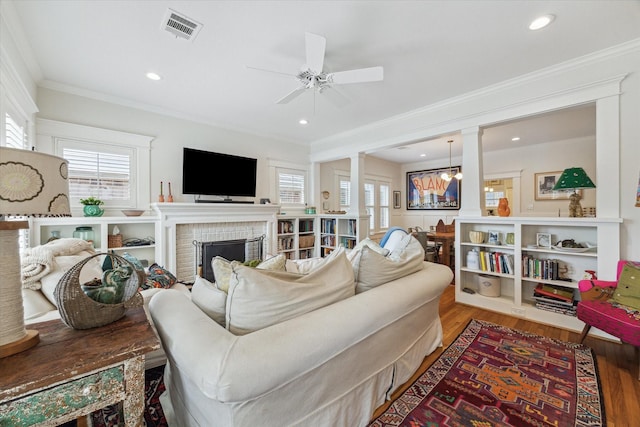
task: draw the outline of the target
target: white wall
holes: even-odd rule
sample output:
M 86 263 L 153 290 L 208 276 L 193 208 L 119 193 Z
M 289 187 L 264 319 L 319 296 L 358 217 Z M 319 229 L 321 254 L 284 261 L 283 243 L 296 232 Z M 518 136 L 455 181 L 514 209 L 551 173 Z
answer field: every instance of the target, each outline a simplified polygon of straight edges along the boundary
M 182 147 L 187 146 L 193 148 L 243 156 L 258 158 L 256 198 L 270 197 L 268 185 L 268 158 L 308 165 L 308 151 L 307 147 L 193 122 L 61 92 L 40 88 L 38 92 L 37 103 L 40 109 L 37 117 L 48 119 L 138 134 L 154 136 L 151 146 L 151 190 L 152 198 L 159 194 L 160 182 L 171 182 L 175 202 L 193 202 L 193 195 L 182 195 Z M 202 173 L 206 179 L 232 179 L 234 172 L 209 170 Z M 167 190 L 165 183 L 165 195 Z

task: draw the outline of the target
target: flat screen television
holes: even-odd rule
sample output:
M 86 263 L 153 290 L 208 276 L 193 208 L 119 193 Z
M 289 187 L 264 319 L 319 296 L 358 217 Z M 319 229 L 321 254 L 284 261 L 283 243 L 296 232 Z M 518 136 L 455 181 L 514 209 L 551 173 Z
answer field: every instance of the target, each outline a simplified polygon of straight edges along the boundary
M 256 181 L 257 159 L 207 151 L 183 147 L 183 171 L 182 190 L 183 194 L 208 195 L 231 197 L 256 197 Z

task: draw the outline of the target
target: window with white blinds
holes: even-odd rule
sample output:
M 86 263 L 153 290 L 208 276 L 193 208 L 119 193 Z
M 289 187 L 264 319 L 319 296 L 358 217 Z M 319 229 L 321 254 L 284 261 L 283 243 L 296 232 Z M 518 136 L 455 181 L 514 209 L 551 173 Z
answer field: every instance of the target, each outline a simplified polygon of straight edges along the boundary
M 95 197 L 105 201 L 105 207 L 114 208 L 122 208 L 136 205 L 136 188 L 132 179 L 136 174 L 136 148 L 124 145 L 120 146 L 115 145 L 61 138 L 56 140 L 58 155 L 69 161 L 69 195 L 72 206 L 80 204 L 78 200 L 89 197 Z
M 351 188 L 351 184 L 349 178 L 350 177 L 343 178 L 341 177 L 339 181 L 339 196 L 340 210 L 345 211 L 349 209 L 350 205 L 351 196 L 350 192 Z
M 385 229 L 389 228 L 389 215 L 390 193 L 390 187 L 388 184 L 384 184 L 380 183 L 379 186 L 379 229 Z
M 24 120 L 17 120 L 12 115 L 7 112 L 5 115 L 5 119 L 4 123 L 5 127 L 4 132 L 5 136 L 4 143 L 6 147 L 20 149 L 28 149 L 28 136 L 26 130 L 26 125 Z M 19 231 L 18 244 L 21 251 L 29 247 L 29 229 L 20 229 Z
M 370 176 L 364 183 L 364 205 L 366 212 L 369 216 L 369 228 L 373 232 L 381 231 L 389 228 L 390 220 L 390 203 L 391 197 L 390 186 L 390 182 Z M 351 184 L 349 176 L 342 174 L 335 174 L 339 188 L 339 201 L 341 210 L 348 210 L 351 202 Z
M 71 199 L 78 199 L 93 196 L 105 201 L 112 200 L 117 200 L 121 201 L 130 199 L 130 184 L 131 174 L 130 167 L 131 159 L 129 154 L 123 154 L 67 148 L 63 148 L 63 157 L 69 161 L 69 191 Z
M 28 148 L 28 140 L 26 130 L 26 126 L 17 122 L 9 113 L 5 113 L 5 142 L 7 147 L 13 148 L 17 148 L 21 149 Z
M 305 199 L 306 172 L 290 170 L 279 169 L 277 174 L 278 178 L 278 186 L 279 204 L 296 204 L 305 205 Z

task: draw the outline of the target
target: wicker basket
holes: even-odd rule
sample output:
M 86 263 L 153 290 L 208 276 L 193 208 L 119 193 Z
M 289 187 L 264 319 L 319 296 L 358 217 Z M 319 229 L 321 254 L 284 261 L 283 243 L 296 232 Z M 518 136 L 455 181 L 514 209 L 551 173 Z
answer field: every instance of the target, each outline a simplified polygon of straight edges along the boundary
M 116 235 L 109 234 L 108 237 L 108 248 L 119 248 L 123 246 L 123 238 L 122 234 L 114 234 Z
M 300 236 L 299 239 L 299 248 L 309 248 L 314 246 L 315 242 L 315 236 L 311 235 L 312 236 Z
M 127 308 L 143 306 L 143 299 L 138 290 L 139 286 L 145 281 L 144 273 L 134 268 L 133 264 L 120 255 L 98 253 L 84 259 L 69 269 L 61 278 L 54 292 L 61 319 L 66 325 L 76 329 L 87 329 L 102 326 L 113 322 L 123 317 Z M 135 273 L 127 280 L 124 291 L 123 302 L 115 304 L 106 304 L 98 302 L 88 297 L 82 289 L 79 278 L 83 266 L 92 259 L 103 255 L 112 257 L 112 262 L 116 265 L 128 264 Z

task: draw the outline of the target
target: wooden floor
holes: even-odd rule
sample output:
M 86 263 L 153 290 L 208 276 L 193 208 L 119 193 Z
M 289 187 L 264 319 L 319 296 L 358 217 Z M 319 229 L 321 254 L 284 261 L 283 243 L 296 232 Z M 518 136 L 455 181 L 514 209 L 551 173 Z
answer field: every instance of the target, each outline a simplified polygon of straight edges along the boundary
M 640 425 L 640 384 L 638 368 L 639 355 L 638 349 L 630 345 L 616 343 L 588 336 L 584 343 L 592 348 L 596 355 L 601 381 L 602 393 L 604 397 L 607 427 L 628 427 Z M 437 359 L 444 349 L 454 341 L 471 319 L 483 320 L 557 339 L 574 342 L 578 342 L 580 334 L 575 332 L 549 326 L 523 319 L 489 311 L 455 302 L 454 286 L 449 286 L 444 292 L 440 305 L 440 313 L 444 331 L 443 346 L 425 359 L 417 373 L 392 396 L 392 400 L 398 396 Z M 375 410 L 374 418 L 386 410 L 390 402 Z

